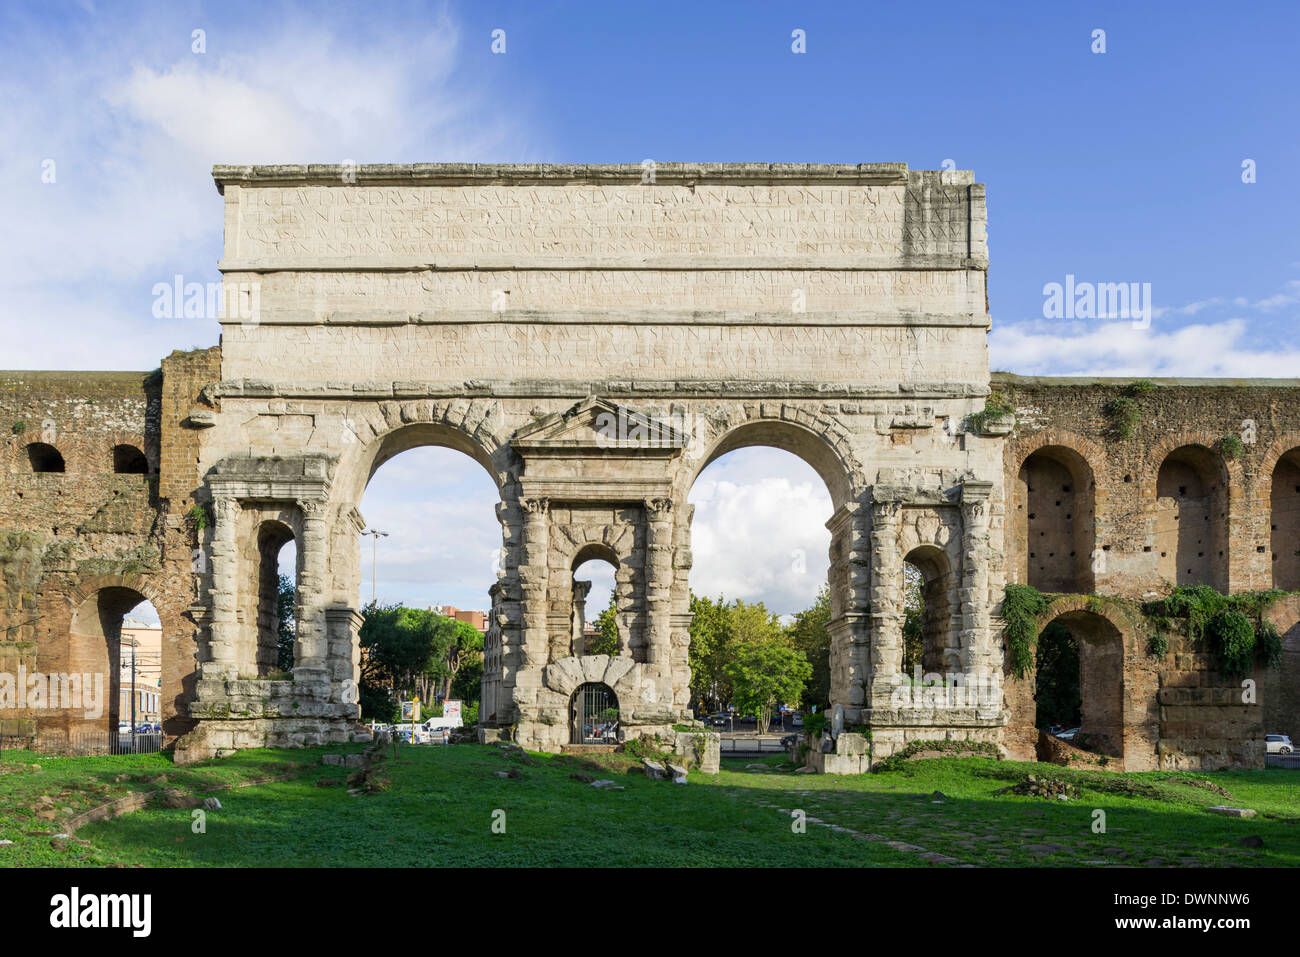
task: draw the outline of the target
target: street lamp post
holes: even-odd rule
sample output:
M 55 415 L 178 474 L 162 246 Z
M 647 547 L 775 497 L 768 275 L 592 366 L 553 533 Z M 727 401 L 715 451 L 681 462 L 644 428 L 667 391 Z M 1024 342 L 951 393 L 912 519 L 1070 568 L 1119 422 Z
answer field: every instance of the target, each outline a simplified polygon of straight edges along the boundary
M 379 537 L 387 537 L 388 533 L 371 528 L 361 533 L 364 535 L 370 535 L 372 538 L 372 604 L 375 604 L 377 599 L 377 580 L 376 576 L 377 560 L 377 541 Z

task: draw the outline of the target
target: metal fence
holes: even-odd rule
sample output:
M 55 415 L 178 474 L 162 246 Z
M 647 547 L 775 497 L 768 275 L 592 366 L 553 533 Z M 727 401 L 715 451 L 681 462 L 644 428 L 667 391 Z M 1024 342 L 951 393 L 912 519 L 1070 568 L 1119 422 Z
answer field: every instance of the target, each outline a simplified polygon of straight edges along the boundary
M 786 752 L 788 748 L 782 747 L 780 738 L 772 737 L 731 737 L 723 735 L 720 740 L 720 756 L 742 754 L 750 755 L 757 754 L 773 754 Z
M 27 754 L 49 757 L 103 756 L 110 755 L 154 753 L 162 749 L 164 735 L 160 732 L 145 733 L 93 732 L 65 733 L 41 732 L 40 733 L 0 735 L 0 759 L 7 754 Z

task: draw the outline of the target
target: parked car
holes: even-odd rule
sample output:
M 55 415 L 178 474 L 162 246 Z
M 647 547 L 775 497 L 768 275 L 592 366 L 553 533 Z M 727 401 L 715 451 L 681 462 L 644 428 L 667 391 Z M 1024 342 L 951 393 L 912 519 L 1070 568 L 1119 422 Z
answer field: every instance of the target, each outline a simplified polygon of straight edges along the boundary
M 1071 741 L 1080 733 L 1081 729 L 1080 727 L 1073 728 L 1058 732 L 1055 736 L 1062 740 Z
M 802 735 L 791 734 L 782 737 L 780 743 L 782 748 L 788 749 L 794 746 Z
M 1266 737 L 1266 753 L 1291 754 L 1294 748 L 1289 736 L 1280 734 L 1268 734 Z
M 793 727 L 800 728 L 804 726 L 804 716 L 800 713 L 793 714 L 791 722 Z
M 726 726 L 728 723 L 728 717 L 726 714 L 719 712 L 708 717 L 706 723 L 712 726 Z

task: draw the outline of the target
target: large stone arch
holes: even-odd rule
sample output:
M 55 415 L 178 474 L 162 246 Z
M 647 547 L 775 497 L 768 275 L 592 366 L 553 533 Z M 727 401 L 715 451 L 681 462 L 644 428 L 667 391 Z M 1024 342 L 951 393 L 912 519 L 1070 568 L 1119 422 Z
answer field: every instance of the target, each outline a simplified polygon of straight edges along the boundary
M 692 436 L 692 445 L 675 482 L 679 500 L 683 502 L 700 474 L 713 462 L 727 453 L 743 448 L 766 447 L 790 452 L 815 470 L 831 495 L 833 509 L 837 510 L 858 498 L 866 488 L 866 474 L 853 451 L 849 433 L 834 419 L 788 403 L 777 408 L 765 404 L 759 409 L 747 406 L 741 414 L 732 416 L 724 423 L 710 423 L 711 427 L 700 429 Z

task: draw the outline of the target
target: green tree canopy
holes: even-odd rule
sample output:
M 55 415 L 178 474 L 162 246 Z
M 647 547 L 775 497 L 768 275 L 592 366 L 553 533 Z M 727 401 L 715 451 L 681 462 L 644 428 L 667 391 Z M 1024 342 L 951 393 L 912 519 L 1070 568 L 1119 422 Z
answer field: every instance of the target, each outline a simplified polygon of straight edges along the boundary
M 610 599 L 607 608 L 598 615 L 595 622 L 600 632 L 599 636 L 591 641 L 586 648 L 586 654 L 600 654 L 613 656 L 618 654 L 618 634 L 616 620 L 617 611 L 615 594 L 611 592 Z
M 793 648 L 803 653 L 811 666 L 812 673 L 803 696 L 804 703 L 817 705 L 823 710 L 829 705 L 830 693 L 830 671 L 829 662 L 830 640 L 828 625 L 830 618 L 830 599 L 828 587 L 823 584 L 813 605 L 797 614 L 794 621 L 786 630 L 786 642 Z
M 795 706 L 799 704 L 806 684 L 812 675 L 812 667 L 803 653 L 776 640 L 770 639 L 743 644 L 738 648 L 734 659 L 726 666 L 733 688 L 733 702 L 742 714 L 754 713 L 758 720 L 757 730 L 761 734 L 767 732 L 771 714 L 778 705 L 785 704 Z

